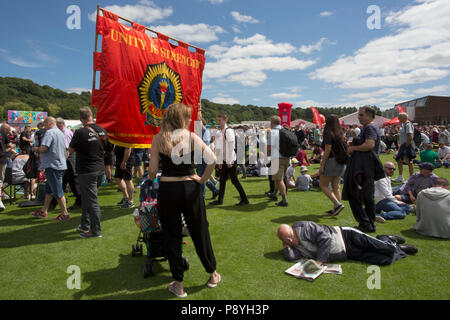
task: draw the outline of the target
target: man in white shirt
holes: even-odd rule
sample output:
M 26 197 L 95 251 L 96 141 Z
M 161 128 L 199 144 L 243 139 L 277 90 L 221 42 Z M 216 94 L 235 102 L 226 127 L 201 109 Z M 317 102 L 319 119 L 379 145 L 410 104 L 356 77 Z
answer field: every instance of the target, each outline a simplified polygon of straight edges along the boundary
M 386 162 L 384 165 L 384 169 L 386 177 L 379 180 L 375 181 L 375 196 L 376 210 L 377 214 L 376 219 L 377 222 L 384 223 L 388 220 L 398 219 L 402 219 L 411 211 L 411 207 L 407 204 L 401 201 L 398 201 L 394 196 L 392 192 L 391 182 L 391 178 L 394 174 L 395 170 L 395 165 L 391 162 Z
M 232 128 L 228 127 L 227 122 L 228 118 L 226 114 L 218 115 L 218 123 L 221 134 L 219 138 L 217 139 L 215 149 L 218 161 L 217 161 L 220 171 L 220 183 L 218 200 L 209 203 L 212 205 L 222 205 L 225 193 L 226 183 L 228 176 L 237 190 L 241 198 L 241 201 L 235 205 L 238 206 L 249 205 L 248 199 L 244 190 L 237 177 L 236 153 L 234 150 L 236 136 Z

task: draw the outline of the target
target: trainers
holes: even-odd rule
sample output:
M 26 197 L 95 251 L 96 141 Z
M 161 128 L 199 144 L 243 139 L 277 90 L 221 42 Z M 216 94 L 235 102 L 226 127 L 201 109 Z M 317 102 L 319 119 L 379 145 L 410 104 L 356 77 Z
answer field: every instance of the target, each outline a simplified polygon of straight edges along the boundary
M 68 220 L 70 219 L 70 215 L 69 214 L 65 215 L 61 214 L 56 217 L 51 220 L 59 221 L 63 221 Z
M 88 238 L 102 238 L 102 237 L 101 233 L 100 235 L 96 235 L 89 231 L 90 232 L 80 233 L 80 237 L 83 238 L 87 239 Z
M 288 202 L 281 201 L 275 204 L 278 206 L 285 207 L 288 207 Z
M 384 224 L 385 222 L 386 224 L 386 221 L 382 216 L 378 215 L 377 215 L 375 219 L 376 222 Z
M 127 202 L 128 202 L 128 199 L 124 198 L 123 197 L 121 201 L 116 204 L 120 206 L 121 206 Z
M 221 205 L 224 203 L 219 201 L 220 200 L 216 200 L 214 201 L 209 203 L 209 205 Z
M 77 229 L 78 231 L 84 233 L 88 233 L 90 230 L 87 228 L 83 228 L 80 224 Z
M 128 201 L 126 202 L 123 204 L 122 204 L 120 208 L 122 209 L 126 209 L 133 208 L 135 207 L 134 203 L 132 201 Z
M 3 203 L 2 202 L 1 200 L 0 203 L 0 211 L 2 211 L 6 209 Z
M 47 218 L 48 216 L 48 214 L 43 212 L 40 208 L 39 210 L 36 211 L 31 213 L 31 214 L 33 217 L 42 218 Z
M 344 205 L 342 204 L 332 210 L 330 214 L 332 216 L 336 216 L 344 209 Z

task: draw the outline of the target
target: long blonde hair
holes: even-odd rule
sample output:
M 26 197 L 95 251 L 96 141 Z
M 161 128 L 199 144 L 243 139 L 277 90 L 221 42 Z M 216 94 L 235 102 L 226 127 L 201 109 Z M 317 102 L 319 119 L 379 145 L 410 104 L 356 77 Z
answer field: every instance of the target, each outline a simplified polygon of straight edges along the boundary
M 162 154 L 170 155 L 174 146 L 183 141 L 183 137 L 181 137 L 176 141 L 172 141 L 172 136 L 174 131 L 178 129 L 188 129 L 192 113 L 192 109 L 188 106 L 181 103 L 177 103 L 169 106 L 165 112 L 162 119 L 161 123 L 161 127 L 159 141 L 159 149 Z

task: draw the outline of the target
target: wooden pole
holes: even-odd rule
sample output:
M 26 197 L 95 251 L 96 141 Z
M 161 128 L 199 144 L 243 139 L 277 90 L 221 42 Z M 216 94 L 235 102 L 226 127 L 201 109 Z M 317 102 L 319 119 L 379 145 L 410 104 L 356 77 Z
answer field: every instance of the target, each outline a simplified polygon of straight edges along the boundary
M 134 22 L 126 18 L 119 16 L 117 16 L 121 19 L 125 21 L 130 23 L 131 24 L 135 23 Z M 147 30 L 156 34 L 160 33 L 156 31 L 144 26 L 146 30 Z M 198 49 L 204 51 L 206 51 L 205 50 L 199 47 L 193 45 L 187 44 L 189 46 L 193 48 Z M 169 39 L 173 40 L 179 42 L 177 43 L 184 42 L 175 38 L 168 36 Z M 99 7 L 98 10 L 102 10 L 102 13 L 104 9 Z
M 94 64 L 93 73 L 93 82 L 92 91 L 96 90 L 95 89 L 96 81 L 96 67 Z M 97 52 L 98 48 L 98 37 L 97 28 L 95 28 L 95 48 L 94 52 Z M 97 5 L 97 17 L 98 17 L 100 10 L 100 5 Z M 93 61 L 95 61 L 94 59 Z M 97 21 L 97 18 L 96 19 Z M 93 92 L 92 93 L 93 95 Z

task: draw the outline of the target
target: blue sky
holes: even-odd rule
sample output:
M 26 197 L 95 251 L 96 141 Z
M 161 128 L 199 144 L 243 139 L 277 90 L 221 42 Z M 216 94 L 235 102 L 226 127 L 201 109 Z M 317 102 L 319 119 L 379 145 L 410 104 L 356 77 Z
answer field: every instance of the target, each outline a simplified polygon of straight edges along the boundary
M 390 109 L 396 103 L 428 95 L 450 95 L 450 0 L 318 0 L 314 1 L 298 0 L 178 0 L 174 1 L 144 0 L 107 0 L 99 2 L 101 6 L 156 30 L 205 49 L 206 55 L 202 98 L 221 103 L 239 103 L 244 105 L 275 106 L 280 102 L 291 102 L 296 107 L 308 107 L 353 106 L 371 104 Z M 98 2 L 90 0 L 40 0 L 2 1 L 0 15 L 0 76 L 10 76 L 30 79 L 42 85 L 46 84 L 70 92 L 90 90 L 92 86 L 92 53 L 94 49 L 95 27 L 92 17 Z M 67 29 L 66 23 L 70 15 L 65 12 L 70 5 L 77 5 L 81 12 L 81 29 Z M 380 29 L 369 29 L 367 23 L 375 12 L 366 13 L 370 5 L 377 5 L 380 10 Z

